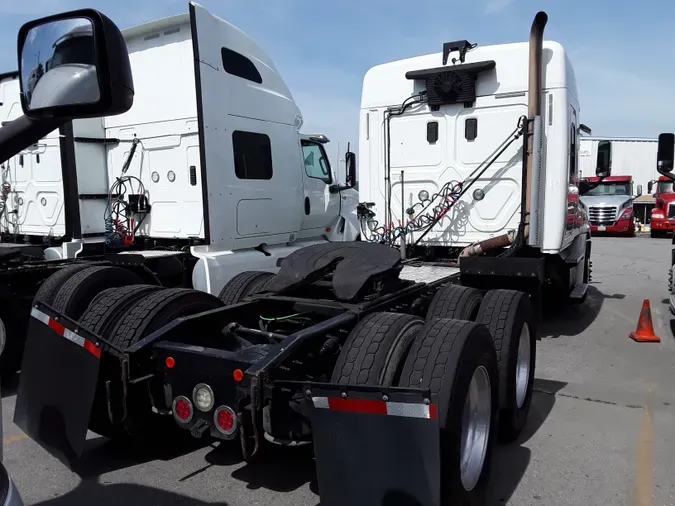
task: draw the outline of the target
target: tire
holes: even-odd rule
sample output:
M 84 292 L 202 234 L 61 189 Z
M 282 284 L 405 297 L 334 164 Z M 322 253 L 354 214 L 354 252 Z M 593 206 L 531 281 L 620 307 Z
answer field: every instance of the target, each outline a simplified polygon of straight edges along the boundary
M 424 326 L 424 320 L 418 317 L 406 314 L 379 312 L 370 314 L 358 323 L 349 335 L 341 351 L 332 374 L 331 382 L 348 385 L 392 386 L 397 380 L 404 360 L 417 333 Z
M 110 333 L 110 342 L 118 348 L 125 349 L 177 318 L 223 307 L 222 301 L 207 293 L 195 290 L 178 288 L 176 289 L 163 289 L 145 296 L 134 305 L 118 322 Z M 162 434 L 162 429 L 176 429 L 173 419 L 152 413 L 148 391 L 141 388 L 129 392 L 127 418 L 123 426 L 112 427 L 112 437 L 145 437 Z M 104 381 L 114 381 L 120 376 L 113 374 L 109 377 L 101 379 Z M 116 386 L 115 391 L 120 392 L 120 386 Z
M 436 319 L 428 322 L 417 334 L 404 365 L 399 386 L 429 389 L 437 401 L 437 410 L 440 426 L 442 493 L 441 505 L 451 505 L 476 506 L 486 504 L 490 475 L 492 454 L 496 438 L 499 386 L 499 377 L 496 353 L 490 333 L 485 326 L 474 322 L 444 319 Z M 480 458 L 471 484 L 461 474 L 463 424 L 465 405 L 474 373 L 485 381 L 484 388 L 480 389 L 483 406 L 490 415 L 483 428 L 488 434 L 484 441 L 484 457 L 480 466 Z
M 650 237 L 653 238 L 663 238 L 666 234 L 659 230 L 655 230 L 651 229 L 650 232 Z
M 79 319 L 79 324 L 91 332 L 98 334 L 103 338 L 108 339 L 109 335 L 114 327 L 125 314 L 130 310 L 134 303 L 151 293 L 162 289 L 162 287 L 154 285 L 128 285 L 128 286 L 108 288 L 100 293 L 95 297 Z M 107 346 L 103 344 L 104 349 Z
M 55 310 L 77 321 L 95 297 L 105 289 L 138 284 L 143 284 L 143 280 L 134 272 L 125 268 L 112 266 L 98 266 L 88 268 L 76 273 L 67 280 L 59 290 L 54 299 L 53 306 Z
M 151 293 L 163 289 L 155 285 L 128 285 L 130 286 L 109 288 L 97 295 L 79 319 L 79 324 L 91 332 L 95 333 L 105 339 L 109 339 L 111 331 L 123 316 L 137 301 Z M 108 414 L 106 385 L 106 381 L 119 374 L 119 359 L 116 352 L 113 351 L 103 342 L 101 347 L 102 353 L 96 392 L 90 418 L 89 427 L 92 431 L 102 435 L 109 436 L 113 435 L 113 428 Z
M 226 306 L 236 304 L 248 296 L 263 290 L 267 287 L 269 283 L 274 276 L 274 274 L 264 271 L 246 271 L 238 274 L 225 284 L 218 296 L 218 297 Z
M 499 431 L 500 441 L 504 443 L 514 441 L 521 433 L 526 423 L 531 404 L 534 381 L 534 373 L 536 361 L 536 347 L 537 329 L 535 317 L 528 293 L 508 290 L 492 290 L 486 294 L 480 309 L 477 321 L 487 326 L 493 338 L 498 359 L 500 379 L 500 416 Z M 529 345 L 529 357 L 519 358 L 519 353 L 521 342 Z M 521 336 L 521 332 L 528 333 Z
M 478 289 L 457 285 L 446 285 L 437 290 L 431 302 L 427 312 L 426 319 L 428 321 L 434 318 L 442 318 L 462 320 L 475 321 L 483 296 L 482 292 Z
M 21 368 L 26 336 L 30 318 L 30 306 L 26 307 L 23 303 L 16 301 L 4 301 L 3 306 L 0 310 L 0 319 L 4 328 L 6 341 L 4 350 L 0 356 L 0 381 L 4 384 L 14 376 Z M 60 269 L 45 278 L 34 295 L 33 304 L 40 302 L 52 306 L 54 297 L 65 281 L 74 274 L 90 266 L 90 264 L 75 264 Z M 16 316 L 25 314 L 26 316 Z
M 72 265 L 62 268 L 49 276 L 41 284 L 34 297 L 34 302 L 40 302 L 45 304 L 52 305 L 57 294 L 67 280 L 75 274 L 82 271 L 87 268 L 91 267 L 91 264 L 82 264 Z

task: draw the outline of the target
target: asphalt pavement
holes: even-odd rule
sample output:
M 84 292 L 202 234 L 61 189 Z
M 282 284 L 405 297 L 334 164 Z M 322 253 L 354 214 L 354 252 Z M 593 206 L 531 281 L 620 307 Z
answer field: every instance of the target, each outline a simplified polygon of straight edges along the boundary
M 586 305 L 560 311 L 546 319 L 538 347 L 535 393 L 527 428 L 518 443 L 498 448 L 494 464 L 491 505 L 603 505 L 666 506 L 675 504 L 675 389 L 675 346 L 667 300 L 667 278 L 670 255 L 670 239 L 632 238 L 593 238 L 593 282 Z M 226 445 L 169 441 L 153 451 L 115 446 L 94 435 L 88 442 L 85 460 L 74 474 L 36 445 L 11 423 L 15 400 L 12 384 L 5 386 L 3 407 L 5 463 L 27 505 L 60 506 L 111 506 L 212 504 L 234 506 L 265 505 L 314 506 L 319 503 L 313 462 L 303 452 L 277 449 L 255 464 L 243 464 L 234 448 Z M 656 333 L 661 337 L 661 344 L 635 343 L 627 335 L 635 329 L 643 300 L 650 299 Z

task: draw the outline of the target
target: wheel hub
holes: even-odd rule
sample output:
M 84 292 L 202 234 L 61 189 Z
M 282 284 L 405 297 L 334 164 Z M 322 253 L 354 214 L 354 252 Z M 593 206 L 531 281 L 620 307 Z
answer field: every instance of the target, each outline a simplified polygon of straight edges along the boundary
M 530 358 L 531 350 L 529 326 L 525 323 L 522 328 L 519 339 L 517 364 L 516 369 L 516 402 L 518 409 L 522 408 L 525 402 L 528 389 L 530 372 Z
M 476 486 L 482 473 L 488 446 L 492 413 L 492 394 L 489 375 L 487 369 L 483 366 L 478 366 L 474 372 L 470 383 L 463 410 L 462 421 L 460 461 L 460 472 L 462 484 L 466 491 L 471 491 Z

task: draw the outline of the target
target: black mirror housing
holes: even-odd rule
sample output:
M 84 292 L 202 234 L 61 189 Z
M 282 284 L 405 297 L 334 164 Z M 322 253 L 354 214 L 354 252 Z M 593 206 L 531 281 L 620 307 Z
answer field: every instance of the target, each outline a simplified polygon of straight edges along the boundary
M 80 9 L 31 21 L 23 25 L 19 31 L 17 44 L 22 108 L 25 116 L 33 120 L 62 118 L 67 119 L 116 115 L 128 111 L 133 104 L 134 88 L 127 47 L 119 28 L 106 16 L 94 9 Z M 57 35 L 42 35 L 55 27 L 63 27 L 64 34 L 52 41 Z M 36 101 L 34 92 L 42 79 L 41 100 Z M 44 79 L 52 72 L 56 69 L 62 74 L 54 79 Z M 65 95 L 61 92 L 65 85 L 64 75 L 70 90 Z M 37 58 L 36 67 L 29 68 L 31 61 L 26 58 Z M 85 84 L 81 75 L 87 72 L 91 80 Z M 78 21 L 80 25 L 65 33 L 66 28 L 74 26 Z M 83 99 L 83 92 L 89 93 L 90 100 Z M 75 46 L 73 40 L 84 41 Z M 60 46 L 66 49 L 57 55 Z M 81 30 L 75 30 L 86 28 L 86 34 Z M 84 67 L 88 69 L 84 72 L 80 71 Z M 98 84 L 98 91 L 93 87 Z
M 658 138 L 657 157 L 657 171 L 660 173 L 672 178 L 670 173 L 673 171 L 673 166 L 675 159 L 675 134 L 671 133 L 661 133 Z
M 653 186 L 653 181 L 649 181 L 647 184 L 647 192 L 648 194 L 652 194 Z
M 346 167 L 347 171 L 346 182 L 348 187 L 352 188 L 356 186 L 356 156 L 353 152 L 349 151 L 346 154 Z
M 346 178 L 345 185 L 341 185 L 337 184 L 329 187 L 331 193 L 338 193 L 342 191 L 350 189 L 355 187 L 357 182 L 356 175 L 356 155 L 350 151 L 345 152 Z
M 605 178 L 611 175 L 611 142 L 604 140 L 598 143 L 598 151 L 596 169 L 596 177 Z

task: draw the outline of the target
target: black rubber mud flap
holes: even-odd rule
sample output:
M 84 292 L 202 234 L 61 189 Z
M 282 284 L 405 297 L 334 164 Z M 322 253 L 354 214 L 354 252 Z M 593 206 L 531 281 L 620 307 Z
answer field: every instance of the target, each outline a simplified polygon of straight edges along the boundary
M 343 506 L 347 505 L 380 506 L 440 506 L 441 475 L 440 434 L 435 404 L 428 404 L 428 393 L 415 389 L 390 388 L 384 401 L 382 387 L 314 385 L 310 387 L 314 408 L 311 415 L 318 484 L 321 506 Z
M 24 432 L 52 455 L 72 469 L 81 455 L 85 444 L 91 408 L 94 398 L 100 362 L 101 351 L 93 335 L 81 329 L 76 333 L 69 329 L 77 329 L 77 324 L 66 318 L 54 319 L 55 313 L 50 307 L 38 304 L 31 314 L 14 417 L 14 421 Z

